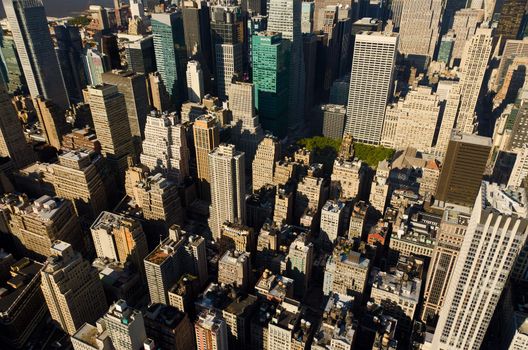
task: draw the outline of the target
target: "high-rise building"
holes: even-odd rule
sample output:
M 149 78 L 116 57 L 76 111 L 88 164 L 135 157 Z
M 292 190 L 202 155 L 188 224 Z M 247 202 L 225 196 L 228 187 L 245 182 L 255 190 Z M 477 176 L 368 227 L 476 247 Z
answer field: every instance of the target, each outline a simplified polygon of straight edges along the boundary
M 62 241 L 55 241 L 51 248 L 51 256 L 47 261 L 41 273 L 41 287 L 52 318 L 67 334 L 72 335 L 86 322 L 93 323 L 104 314 L 107 307 L 104 291 L 96 271 L 87 261 L 83 259 L 80 253 L 74 250 L 70 244 Z
M 19 64 L 19 60 L 18 55 L 14 41 L 13 36 L 2 33 L 0 36 L 0 71 L 2 79 L 7 85 L 7 90 L 11 93 L 23 87 L 25 83 L 24 75 L 22 69 Z
M 145 326 L 148 338 L 153 340 L 157 347 L 168 349 L 195 349 L 194 332 L 193 326 L 187 314 L 171 306 L 160 304 L 151 304 L 144 314 L 144 318 Z
M 255 93 L 255 107 L 257 108 L 263 128 L 270 131 L 277 136 L 284 137 L 287 131 L 288 121 L 288 115 L 289 77 L 289 54 L 288 43 L 282 39 L 282 33 L 266 32 L 260 32 L 252 37 L 252 71 Z
M 189 101 L 197 103 L 201 103 L 201 101 L 204 95 L 204 79 L 203 72 L 200 65 L 199 61 L 191 60 L 187 62 L 187 69 L 186 73 L 187 77 L 187 92 Z
M 143 343 L 147 338 L 143 316 L 141 311 L 132 308 L 127 305 L 126 301 L 121 299 L 112 304 L 103 318 L 106 328 L 115 350 L 121 350 L 140 349 L 143 347 Z
M 444 303 L 445 298 L 451 278 L 466 232 L 472 208 L 447 204 L 446 205 L 439 228 L 437 238 L 437 243 L 433 250 L 433 254 L 427 275 L 427 279 L 424 294 L 424 305 L 422 309 L 421 319 L 425 322 L 435 321 Z
M 436 142 L 434 148 L 434 154 L 442 160 L 445 156 L 450 139 L 455 126 L 460 104 L 460 87 L 458 82 L 444 81 L 440 81 L 438 85 L 437 92 L 442 90 L 445 86 L 446 94 L 444 102 L 444 108 Z
M 281 273 L 294 280 L 294 293 L 299 296 L 303 296 L 307 290 L 312 275 L 312 271 L 314 256 L 314 248 L 313 243 L 309 242 L 308 238 L 304 235 L 300 235 L 290 244 L 288 252 L 285 258 L 281 263 Z
M 250 258 L 250 253 L 246 252 L 241 252 L 234 250 L 236 251 L 226 251 L 224 255 L 220 259 L 218 263 L 218 283 L 232 285 L 240 288 L 244 290 L 249 288 L 251 267 Z
M 143 18 L 144 16 L 144 5 L 142 1 L 143 0 L 131 0 L 130 3 L 130 13 L 132 18 L 139 17 L 139 18 Z
M 528 232 L 526 191 L 522 188 L 502 188 L 498 185 L 482 182 L 471 215 L 456 263 L 432 341 L 432 348 L 457 349 L 480 348 L 490 322 L 517 257 L 524 245 Z
M 216 315 L 216 312 L 204 310 L 198 317 L 198 319 L 195 323 L 195 327 L 196 345 L 198 350 L 207 350 L 211 349 L 218 350 L 227 350 L 228 348 L 227 328 L 224 319 Z
M 49 30 L 44 6 L 41 0 L 3 0 L 4 7 L 16 45 L 21 64 L 25 77 L 28 88 L 32 97 L 42 96 L 47 99 L 51 100 L 59 106 L 65 109 L 69 106 L 68 96 L 66 90 L 51 36 Z
M 135 268 L 142 271 L 144 266 L 143 260 L 148 253 L 147 242 L 145 234 L 139 221 L 117 214 L 104 211 L 97 218 L 90 228 L 95 248 L 96 253 L 99 258 L 104 258 L 123 263 L 130 261 L 134 264 Z
M 152 13 L 151 18 L 156 64 L 166 90 L 173 104 L 178 106 L 186 100 L 186 84 L 185 80 L 186 58 L 185 40 L 184 35 L 182 13 L 177 11 L 172 13 Z
M 8 93 L 3 85 L 0 88 L 0 112 L 3 117 L 0 120 L 0 155 L 4 157 L 10 157 L 13 162 L 15 168 L 21 168 L 33 162 L 35 158 L 33 151 L 30 146 L 26 141 L 21 124 L 19 120 Z
M 452 54 L 451 64 L 459 65 L 466 42 L 470 40 L 479 26 L 484 20 L 484 9 L 466 8 L 462 8 L 455 12 L 453 14 L 451 30 L 455 38 Z
M 304 110 L 305 78 L 303 43 L 301 27 L 301 0 L 271 0 L 268 4 L 268 31 L 278 33 L 282 33 L 282 39 L 289 41 L 289 49 L 290 55 L 288 73 L 289 71 L 289 88 L 288 127 L 292 130 L 297 130 L 303 126 Z
M 65 86 L 70 100 L 75 102 L 82 101 L 82 91 L 86 86 L 87 82 L 82 61 L 83 47 L 79 30 L 77 27 L 68 25 L 58 25 L 54 27 L 55 37 L 57 41 L 57 45 L 56 52 L 64 80 Z
M 97 136 L 102 148 L 102 154 L 107 158 L 108 162 L 116 177 L 117 184 L 122 184 L 124 179 L 124 172 L 128 166 L 128 162 L 127 158 L 134 155 L 130 122 L 127 113 L 125 98 L 123 94 L 119 92 L 117 86 L 105 84 L 105 85 L 92 86 L 87 88 L 86 93 L 90 107 Z
M 149 97 L 150 104 L 152 108 L 162 112 L 168 110 L 171 106 L 170 97 L 166 90 L 165 85 L 160 74 L 156 71 L 157 72 L 150 73 L 148 77 Z
M 273 184 L 273 176 L 276 162 L 279 160 L 280 154 L 280 144 L 274 136 L 270 135 L 266 135 L 259 145 L 252 165 L 252 186 L 254 193 L 268 184 Z
M 222 225 L 226 222 L 237 223 L 243 224 L 245 220 L 245 157 L 244 153 L 236 150 L 234 145 L 226 144 L 221 144 L 208 155 L 211 184 L 211 200 L 209 226 L 213 234 L 213 238 L 217 240 L 220 238 Z
M 87 79 L 87 84 L 95 86 L 102 84 L 102 79 L 101 74 L 111 69 L 107 56 L 103 54 L 95 48 L 85 47 L 82 58 L 83 60 L 84 68 Z
M 193 125 L 194 143 L 196 154 L 198 185 L 199 194 L 201 199 L 210 200 L 211 194 L 210 184 L 211 180 L 208 154 L 219 145 L 220 141 L 219 126 L 216 118 L 209 115 L 203 115 L 195 120 Z
M 211 41 L 210 16 L 210 9 L 208 3 L 202 0 L 191 0 L 184 2 L 182 8 L 183 20 L 185 31 L 185 43 L 187 51 L 187 56 L 200 62 L 204 75 L 206 92 L 212 92 L 211 86 L 211 73 L 213 69 L 213 59 Z
M 169 179 L 182 183 L 185 178 L 189 176 L 189 163 L 190 155 L 185 132 L 184 126 L 178 122 L 178 117 L 174 114 L 164 114 L 152 111 L 147 118 L 145 130 L 145 138 L 142 144 L 143 151 L 140 156 L 141 163 L 149 168 L 152 173 L 160 172 Z
M 500 39 L 504 42 L 509 39 L 517 39 L 522 23 L 524 14 L 526 10 L 526 2 L 519 0 L 508 0 L 504 2 L 500 10 L 500 15 L 495 35 L 502 38 Z
M 465 133 L 474 133 L 476 128 L 476 109 L 479 98 L 482 85 L 493 45 L 492 29 L 482 27 L 477 29 L 475 33 L 465 45 L 460 66 L 460 70 L 462 76 L 459 83 L 461 97 L 459 111 L 456 126 L 457 129 Z
M 491 139 L 486 137 L 474 135 L 460 134 L 454 133 L 447 149 L 444 163 L 440 175 L 436 192 L 436 199 L 440 201 L 467 206 L 472 206 L 478 193 L 491 148 Z
M 343 230 L 344 219 L 345 209 L 345 203 L 340 201 L 328 200 L 323 206 L 321 211 L 320 234 L 320 238 L 323 242 L 327 242 L 332 243 L 342 234 Z
M 355 141 L 373 144 L 379 144 L 381 140 L 386 105 L 392 93 L 392 86 L 398 39 L 398 35 L 393 33 L 373 32 L 363 32 L 356 35 L 347 110 L 347 123 L 344 132 L 352 134 Z
M 23 252 L 32 257 L 39 258 L 48 257 L 50 254 L 50 250 L 55 240 L 61 240 L 73 245 L 77 249 L 82 249 L 82 242 L 81 229 L 79 224 L 79 220 L 70 201 L 59 198 L 55 198 L 45 195 L 31 202 L 24 196 L 18 196 L 11 194 L 3 196 L 1 205 L 4 216 L 8 218 L 9 230 L 15 237 L 18 248 Z
M 214 50 L 214 57 L 216 72 L 216 79 L 218 98 L 225 99 L 228 94 L 233 77 L 243 74 L 243 57 L 244 23 L 241 8 L 240 6 L 231 4 L 229 5 L 218 4 L 211 6 L 211 21 L 210 25 L 211 29 L 212 46 Z
M 103 6 L 97 5 L 90 5 L 88 9 L 90 14 L 91 20 L 89 27 L 90 29 L 95 30 L 103 31 L 104 30 L 110 29 L 110 24 L 107 10 Z
M 332 173 L 331 177 L 333 194 L 344 199 L 357 199 L 363 195 L 365 187 L 367 171 L 364 163 L 360 160 L 345 159 L 340 157 L 334 161 Z
M 103 84 L 115 85 L 120 93 L 124 96 L 130 129 L 137 155 L 141 146 L 141 141 L 144 137 L 143 130 L 144 132 L 149 104 L 145 76 L 132 71 L 114 70 L 102 74 Z
M 323 115 L 323 128 L 322 132 L 324 136 L 330 138 L 339 139 L 343 137 L 344 130 L 346 119 L 346 108 L 344 105 L 326 104 L 321 106 L 321 108 Z
M 105 55 L 107 60 L 109 69 L 121 69 L 121 58 L 118 43 L 117 36 L 111 33 L 101 35 L 99 45 L 100 52 Z
M 399 27 L 399 51 L 412 61 L 418 60 L 417 63 L 421 64 L 421 68 L 425 68 L 428 61 L 432 59 L 439 38 L 440 24 L 443 8 L 442 0 L 420 0 L 418 1 L 404 1 L 401 16 Z
M 133 41 L 128 42 L 124 44 L 126 59 L 128 64 L 128 68 L 132 71 L 142 74 L 146 76 L 150 73 L 156 71 L 156 65 L 154 48 L 153 35 L 148 35 Z
M 44 99 L 42 96 L 39 96 L 34 99 L 34 105 L 43 135 L 44 135 L 47 143 L 59 150 L 61 147 L 61 142 L 62 136 L 66 133 L 68 128 L 66 121 L 64 109 L 55 104 L 53 101 Z
M 315 1 L 304 1 L 302 2 L 301 11 L 301 30 L 303 34 L 306 33 L 306 34 L 311 33 L 313 32 L 314 26 L 314 19 Z

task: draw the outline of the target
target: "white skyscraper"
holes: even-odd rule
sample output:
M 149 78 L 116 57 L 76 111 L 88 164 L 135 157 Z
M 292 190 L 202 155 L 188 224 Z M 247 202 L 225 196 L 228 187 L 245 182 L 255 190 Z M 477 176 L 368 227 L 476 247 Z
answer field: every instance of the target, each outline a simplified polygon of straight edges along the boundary
M 28 88 L 32 98 L 42 96 L 63 108 L 67 108 L 69 104 L 67 93 L 49 30 L 44 6 L 41 0 L 3 0 L 3 4 L 13 36 Z
M 296 129 L 302 126 L 303 120 L 304 103 L 305 81 L 305 76 L 303 46 L 303 41 L 301 27 L 302 0 L 269 0 L 268 5 L 268 25 L 267 30 L 273 32 L 282 33 L 282 38 L 290 43 L 290 56 L 289 117 L 289 125 L 290 129 Z
M 356 141 L 372 144 L 380 144 L 386 106 L 388 100 L 392 92 L 393 75 L 398 41 L 398 35 L 394 33 L 374 32 L 362 32 L 357 34 L 355 42 L 347 110 L 347 121 L 344 133 L 350 133 Z
M 488 28 L 478 28 L 474 36 L 466 43 L 462 57 L 460 68 L 462 76 L 459 83 L 461 96 L 460 107 L 456 125 L 457 129 L 465 133 L 474 133 L 476 129 L 476 115 L 475 111 L 491 52 L 493 45 L 492 29 Z
M 177 115 L 172 114 L 168 115 L 155 112 L 151 112 L 147 119 L 145 130 L 145 139 L 142 146 L 143 150 L 140 156 L 141 163 L 146 166 L 154 173 L 159 172 L 163 174 L 167 177 L 181 183 L 189 174 L 189 162 L 190 154 L 184 128 L 178 121 Z
M 433 339 L 432 349 L 479 349 L 482 342 L 506 282 L 519 253 L 524 246 L 528 232 L 527 205 L 526 191 L 522 188 L 502 188 L 498 185 L 483 182 L 475 203 L 464 239 L 452 276 Z
M 130 10 L 132 18 L 133 18 L 137 17 L 143 19 L 144 15 L 144 6 L 142 0 L 130 0 Z
M 432 58 L 438 40 L 443 1 L 439 0 L 414 0 L 412 1 L 403 1 L 403 7 L 401 15 L 399 31 L 400 35 L 399 46 L 399 51 L 403 54 L 411 58 L 418 56 Z
M 243 152 L 236 151 L 235 146 L 230 144 L 220 144 L 220 146 L 213 150 L 209 155 L 209 163 L 211 187 L 211 201 L 209 225 L 213 234 L 213 238 L 220 239 L 221 228 L 224 222 L 228 221 L 232 223 L 243 223 L 245 218 L 245 175 L 244 171 L 245 161 L 245 156 Z
M 190 60 L 187 64 L 187 73 L 186 71 L 187 79 L 187 85 L 188 97 L 189 101 L 193 102 L 200 103 L 204 95 L 204 87 L 203 72 L 201 66 L 199 62 L 194 60 Z

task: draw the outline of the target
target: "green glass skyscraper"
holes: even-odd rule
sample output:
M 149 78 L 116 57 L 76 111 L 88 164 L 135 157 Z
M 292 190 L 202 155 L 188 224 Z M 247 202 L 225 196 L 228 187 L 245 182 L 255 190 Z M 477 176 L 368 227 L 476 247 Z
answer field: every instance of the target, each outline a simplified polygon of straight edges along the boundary
M 155 56 L 158 70 L 172 102 L 176 106 L 180 106 L 186 99 L 186 77 L 185 73 L 186 67 L 186 50 L 182 16 L 181 12 L 175 12 L 171 13 L 152 13 L 151 23 L 153 35 Z
M 260 32 L 252 37 L 252 56 L 253 60 L 252 65 L 253 81 L 255 92 L 255 106 L 258 111 L 261 123 L 264 129 L 270 131 L 275 135 L 281 137 L 285 136 L 288 126 L 289 60 L 289 45 L 283 40 L 281 33 L 267 32 Z

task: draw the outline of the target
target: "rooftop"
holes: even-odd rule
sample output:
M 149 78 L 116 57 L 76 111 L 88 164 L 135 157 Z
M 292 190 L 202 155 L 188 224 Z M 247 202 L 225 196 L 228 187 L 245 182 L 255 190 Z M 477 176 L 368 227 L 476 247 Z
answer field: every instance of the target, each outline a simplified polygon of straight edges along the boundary
M 11 254 L 3 256 L 2 260 L 13 261 L 10 267 L 9 274 L 6 279 L 0 279 L 0 313 L 9 313 L 10 308 L 15 306 L 19 302 L 23 301 L 24 295 L 28 286 L 35 286 L 39 288 L 40 275 L 43 265 L 27 258 L 23 258 L 15 262 Z

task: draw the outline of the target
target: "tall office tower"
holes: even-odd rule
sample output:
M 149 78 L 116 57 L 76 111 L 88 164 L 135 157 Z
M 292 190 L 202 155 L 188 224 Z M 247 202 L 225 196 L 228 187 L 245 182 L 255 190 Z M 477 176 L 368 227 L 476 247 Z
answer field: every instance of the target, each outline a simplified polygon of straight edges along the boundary
M 247 46 L 246 44 L 247 49 L 248 73 L 252 76 L 253 62 L 253 55 L 252 57 L 253 47 L 252 40 L 253 36 L 260 32 L 267 30 L 267 23 L 268 17 L 261 15 L 252 15 L 248 18 L 247 25 L 246 36 Z
M 273 178 L 276 162 L 279 161 L 281 150 L 280 144 L 278 141 L 273 135 L 266 135 L 259 145 L 254 159 L 252 165 L 252 186 L 254 193 L 266 185 L 273 184 Z
M 399 29 L 399 48 L 400 53 L 404 54 L 408 59 L 421 65 L 420 68 L 425 68 L 428 63 L 433 57 L 437 42 L 438 42 L 443 5 L 441 0 L 421 0 L 417 1 L 404 1 Z
M 509 39 L 517 39 L 523 18 L 526 8 L 526 2 L 521 0 L 505 0 L 500 10 L 500 15 L 497 28 L 495 34 L 495 36 L 501 37 L 503 43 Z
M 174 12 L 172 13 L 152 13 L 151 18 L 155 54 L 157 69 L 160 74 L 166 90 L 173 104 L 178 106 L 186 100 L 186 84 L 185 80 L 186 58 L 186 52 L 183 25 L 183 21 L 181 12 Z
M 323 135 L 330 138 L 337 139 L 341 139 L 343 136 L 346 119 L 346 108 L 344 105 L 326 104 L 321 106 L 321 109 L 323 113 Z
M 250 257 L 250 253 L 237 251 L 226 251 L 224 255 L 220 259 L 218 263 L 218 283 L 235 286 L 244 290 L 248 288 L 250 281 L 250 274 L 251 268 Z
M 121 60 L 118 43 L 116 35 L 109 33 L 111 34 L 103 34 L 100 39 L 99 48 L 102 54 L 103 54 L 107 57 L 110 69 L 121 69 Z
M 408 147 L 416 148 L 418 151 L 429 153 L 433 145 L 436 132 L 437 123 L 441 115 L 441 107 L 438 95 L 432 91 L 431 87 L 420 86 L 408 92 L 405 98 L 400 99 L 397 103 L 387 106 L 382 136 L 381 143 L 383 146 L 396 149 L 404 149 Z
M 245 153 L 246 161 L 246 168 L 250 169 L 258 146 L 264 136 L 258 117 L 255 112 L 254 84 L 249 83 L 233 81 L 230 87 L 229 94 L 229 107 L 232 113 L 232 124 L 233 126 L 231 135 L 233 142 L 238 149 Z
M 0 36 L 0 59 L 1 69 L 0 69 L 2 78 L 6 83 L 9 92 L 12 93 L 18 89 L 23 87 L 25 83 L 23 72 L 19 64 L 19 60 L 13 36 L 2 33 Z
M 197 350 L 207 350 L 211 349 L 220 350 L 227 350 L 228 346 L 227 329 L 226 324 L 223 318 L 216 315 L 216 312 L 203 310 L 198 317 L 198 319 L 195 324 L 195 333 Z
M 51 100 L 62 108 L 66 109 L 69 105 L 68 97 L 55 51 L 49 30 L 44 6 L 41 0 L 3 0 L 4 7 L 11 29 L 14 38 L 21 64 L 31 96 L 35 98 L 40 95 L 47 99 Z
M 70 201 L 59 198 L 52 198 L 46 195 L 30 202 L 23 196 L 6 195 L 2 201 L 3 210 L 9 218 L 9 230 L 16 239 L 16 243 L 20 250 L 31 257 L 40 258 L 50 256 L 50 250 L 55 240 L 61 240 L 73 245 L 77 250 L 83 247 L 79 220 Z
M 72 201 L 75 210 L 78 215 L 93 219 L 98 216 L 100 212 L 108 208 L 109 202 L 109 188 L 107 188 L 108 178 L 105 161 L 99 154 L 93 151 L 75 150 L 70 151 L 65 151 L 58 156 L 58 162 L 51 165 L 53 176 L 53 184 L 55 193 L 61 197 Z
M 329 6 L 335 6 L 341 4 L 344 6 L 347 6 L 351 8 L 355 8 L 359 6 L 359 3 L 354 3 L 354 1 L 346 0 L 348 1 L 330 0 L 315 0 L 314 17 L 313 21 L 314 25 L 314 31 L 321 30 L 323 26 L 324 18 L 323 20 L 324 14 L 324 9 Z M 356 12 L 352 14 L 354 19 L 357 19 L 358 14 Z
M 438 51 L 436 61 L 439 62 L 445 63 L 446 66 L 449 66 L 451 61 L 455 40 L 455 37 L 452 32 L 448 32 L 448 33 L 442 36 L 439 43 L 438 47 Z
M 328 296 L 336 293 L 342 296 L 352 296 L 360 299 L 364 297 L 364 293 L 368 282 L 371 265 L 371 261 L 361 253 L 353 250 L 353 242 L 340 237 L 336 243 L 332 253 L 326 261 L 324 270 L 323 293 Z
M 226 5 L 219 4 L 211 6 L 211 24 L 210 22 L 212 43 L 214 50 L 217 89 L 218 97 L 225 100 L 229 90 L 233 77 L 241 75 L 243 71 L 244 59 L 243 55 L 244 23 L 241 8 L 237 5 Z
M 343 228 L 345 209 L 345 203 L 340 201 L 328 200 L 323 206 L 321 211 L 320 236 L 323 241 L 332 243 L 342 234 Z
M 222 226 L 225 222 L 238 223 L 243 224 L 245 220 L 245 157 L 244 153 L 236 150 L 234 145 L 228 144 L 221 144 L 208 154 L 211 186 L 211 200 L 209 226 L 215 240 L 219 240 L 221 236 L 221 230 Z
M 474 133 L 476 128 L 476 109 L 482 85 L 493 45 L 492 29 L 488 28 L 478 28 L 472 38 L 466 43 L 462 57 L 460 68 L 462 76 L 460 80 L 460 90 L 461 98 L 458 117 L 457 119 L 456 128 L 465 133 Z
M 295 221 L 299 220 L 306 212 L 318 213 L 323 204 L 326 202 L 327 192 L 327 186 L 325 182 L 325 179 L 314 173 L 314 170 L 321 170 L 313 167 L 308 170 L 308 174 L 302 178 L 297 187 L 294 206 L 295 210 Z M 316 165 L 321 166 L 321 163 Z
M 179 310 L 175 307 L 161 304 L 151 304 L 148 308 L 144 315 L 145 326 L 148 338 L 153 340 L 157 348 L 166 349 L 195 349 L 194 331 L 192 323 L 186 313 Z M 146 347 L 144 348 L 154 350 L 154 347 Z
M 348 99 L 350 84 L 350 75 L 346 75 L 334 81 L 330 89 L 329 102 L 331 104 L 348 106 Z
M 442 160 L 445 156 L 453 130 L 455 126 L 460 104 L 460 87 L 458 82 L 446 81 L 440 81 L 438 84 L 437 93 L 445 88 L 446 92 L 445 100 L 443 101 L 444 107 L 442 115 L 442 120 L 440 125 L 436 142 L 433 153 Z
M 491 138 L 474 135 L 454 133 L 453 134 L 448 146 L 444 162 L 438 182 L 438 186 L 436 192 L 436 199 L 440 201 L 466 206 L 473 205 L 475 197 L 477 196 L 492 145 Z
M 314 248 L 313 243 L 309 242 L 307 237 L 305 235 L 301 235 L 290 244 L 288 252 L 285 258 L 281 263 L 281 273 L 294 280 L 294 293 L 299 296 L 303 296 L 307 290 L 310 279 L 311 279 L 314 256 Z
M 387 204 L 388 197 L 390 188 L 390 184 L 389 179 L 391 168 L 388 162 L 385 160 L 379 162 L 376 171 L 376 173 L 372 182 L 370 194 L 369 201 L 373 209 L 377 211 L 383 215 L 385 212 L 385 208 Z
M 141 163 L 149 168 L 152 173 L 160 172 L 169 179 L 182 183 L 185 178 L 189 176 L 189 163 L 190 155 L 184 126 L 178 122 L 178 117 L 174 114 L 164 114 L 153 111 L 147 118 L 145 130 L 145 139 L 143 142 L 143 151 L 140 156 Z
M 149 290 L 151 304 L 158 303 L 169 305 L 168 293 L 169 289 L 186 273 L 196 275 L 199 279 L 201 287 L 208 279 L 207 272 L 207 261 L 204 238 L 194 235 L 188 236 L 177 227 L 173 226 L 169 231 L 169 236 L 165 239 L 144 259 L 145 269 Z
M 305 70 L 305 93 L 304 102 L 305 114 L 315 116 L 318 114 L 311 114 L 315 99 L 315 87 L 317 67 L 318 35 L 312 33 L 308 34 L 303 34 L 303 51 Z M 311 123 L 311 120 L 307 120 L 307 124 Z M 348 93 L 348 86 L 347 88 L 347 95 Z
M 146 75 L 149 73 L 156 71 L 156 66 L 153 39 L 153 35 L 148 35 L 137 40 L 124 43 L 126 59 L 128 64 L 128 68 L 134 72 Z
M 138 17 L 139 18 L 143 18 L 144 16 L 144 7 L 145 7 L 142 0 L 131 0 L 130 3 L 130 11 L 132 18 Z
M 444 302 L 450 281 L 466 232 L 472 208 L 447 204 L 446 205 L 439 228 L 437 238 L 437 243 L 434 248 L 428 272 L 424 295 L 424 305 L 422 309 L 421 319 L 425 322 L 435 322 Z
M 288 115 L 289 77 L 289 65 L 288 61 L 290 57 L 289 45 L 286 41 L 282 39 L 282 34 L 267 31 L 265 32 L 260 32 L 253 36 L 252 41 L 253 50 L 252 55 L 253 80 L 255 92 L 255 106 L 258 111 L 263 128 L 280 137 L 284 137 L 287 131 L 289 114 Z
M 124 96 L 130 129 L 135 149 L 137 155 L 141 147 L 141 141 L 144 137 L 143 130 L 145 129 L 146 119 L 149 109 L 149 104 L 145 76 L 132 71 L 114 70 L 102 74 L 102 79 L 104 84 L 115 85 L 120 93 Z
M 199 61 L 191 60 L 187 62 L 187 69 L 186 73 L 187 77 L 187 92 L 189 101 L 197 103 L 201 103 L 201 101 L 204 95 L 204 79 L 203 72 L 200 65 Z
M 83 53 L 83 48 L 81 36 L 78 28 L 70 25 L 58 25 L 54 27 L 55 37 L 57 41 L 57 47 L 56 52 L 66 88 L 70 100 L 77 102 L 82 101 L 82 91 L 86 86 L 87 84 L 81 57 Z
M 211 180 L 208 154 L 214 149 L 219 146 L 220 141 L 219 126 L 216 118 L 209 115 L 203 115 L 195 120 L 193 126 L 194 144 L 196 155 L 198 186 L 199 194 L 201 199 L 208 201 L 211 199 L 211 193 L 210 184 Z
M 484 11 L 480 9 L 464 8 L 455 12 L 451 29 L 455 38 L 452 54 L 451 64 L 459 65 L 467 41 L 469 41 L 474 34 L 479 26 L 484 20 Z
M 10 157 L 14 164 L 15 168 L 22 168 L 33 162 L 35 158 L 33 151 L 30 145 L 26 142 L 22 127 L 10 98 L 3 84 L 0 88 L 0 114 L 3 116 L 0 119 L 0 155 L 4 157 Z
M 480 348 L 487 329 L 514 263 L 526 240 L 528 223 L 526 208 L 527 204 L 525 188 L 500 188 L 499 185 L 483 182 L 476 199 L 451 279 L 432 342 L 433 348 L 457 349 Z
M 83 60 L 84 68 L 87 79 L 87 84 L 93 86 L 102 84 L 102 79 L 101 75 L 106 71 L 110 70 L 110 65 L 108 61 L 108 58 L 95 48 L 85 47 L 83 54 Z
M 162 112 L 170 109 L 171 107 L 170 97 L 166 90 L 165 85 L 162 80 L 161 75 L 157 72 L 150 73 L 148 77 L 149 99 L 150 104 L 152 108 Z
M 102 6 L 98 5 L 90 5 L 88 9 L 91 19 L 92 19 L 88 27 L 93 30 L 102 31 L 110 28 L 110 23 L 108 17 L 108 13 L 106 9 Z
M 197 60 L 201 64 L 205 80 L 205 88 L 207 92 L 212 92 L 211 85 L 211 76 L 213 68 L 213 58 L 211 42 L 210 15 L 210 9 L 208 3 L 202 0 L 189 0 L 183 2 L 182 10 L 185 33 L 185 43 L 187 52 L 187 56 Z
M 113 171 L 116 178 L 117 184 L 122 184 L 124 179 L 124 173 L 128 165 L 128 156 L 135 156 L 134 151 L 131 134 L 130 123 L 127 114 L 125 99 L 124 95 L 118 91 L 117 85 L 101 85 L 88 87 L 86 91 L 87 101 L 90 106 L 94 125 L 97 136 L 102 148 L 102 153 L 107 159 L 110 166 Z
M 41 273 L 41 288 L 52 318 L 57 322 L 64 331 L 70 335 L 74 334 L 78 328 L 86 322 L 93 323 L 104 314 L 107 307 L 104 291 L 96 269 L 91 266 L 88 261 L 84 260 L 81 254 L 73 249 L 70 244 L 62 241 L 55 241 L 51 248 L 51 255 L 48 259 Z
M 128 306 L 125 300 L 121 299 L 112 304 L 103 318 L 106 328 L 115 350 L 124 350 L 139 349 L 143 348 L 143 343 L 147 338 L 143 316 L 141 312 Z
M 289 85 L 288 126 L 290 130 L 298 130 L 303 127 L 304 121 L 305 68 L 304 61 L 303 42 L 301 28 L 301 0 L 270 0 L 268 13 L 269 17 L 268 24 L 268 31 L 278 33 L 282 33 L 282 39 L 287 40 L 290 54 L 289 75 Z
M 103 211 L 90 227 L 97 257 L 109 259 L 123 263 L 130 261 L 134 264 L 135 268 L 142 272 L 144 267 L 143 260 L 148 254 L 147 241 L 141 224 L 138 220 L 114 213 Z
M 178 187 L 176 183 L 167 179 L 160 173 L 155 175 L 146 177 L 137 182 L 132 189 L 132 193 L 127 193 L 133 200 L 135 204 L 141 208 L 144 219 L 152 225 L 154 229 L 164 232 L 173 224 L 183 224 L 184 216 L 179 195 Z
M 64 109 L 55 104 L 53 101 L 44 99 L 42 96 L 38 96 L 34 101 L 33 105 L 34 105 L 36 112 L 42 131 L 47 143 L 59 150 L 61 147 L 61 142 L 62 136 L 68 132 L 68 126 L 66 120 Z
M 398 35 L 394 33 L 372 32 L 363 32 L 356 35 L 355 41 L 347 111 L 347 123 L 344 131 L 351 134 L 356 141 L 371 144 L 379 144 L 381 139 L 387 101 L 391 98 L 393 77 L 398 41 Z
M 314 29 L 314 19 L 315 1 L 303 1 L 301 7 L 301 30 L 303 34 L 307 33 L 305 34 L 312 33 Z

